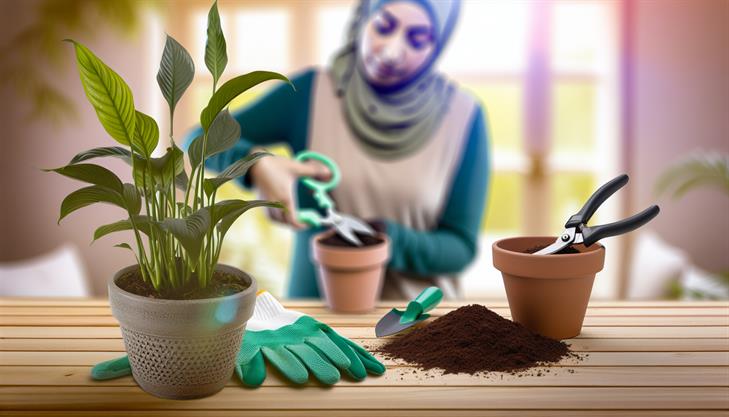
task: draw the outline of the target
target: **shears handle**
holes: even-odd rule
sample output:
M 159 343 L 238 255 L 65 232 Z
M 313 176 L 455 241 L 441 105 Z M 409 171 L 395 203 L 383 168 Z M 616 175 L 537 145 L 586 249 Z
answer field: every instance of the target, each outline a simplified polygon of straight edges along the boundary
M 593 193 L 578 213 L 570 217 L 570 218 L 565 225 L 565 228 L 575 227 L 588 222 L 598 208 L 613 194 L 628 183 L 629 179 L 628 175 L 623 174 L 614 178 L 600 187 L 600 188 Z
M 326 156 L 316 152 L 310 151 L 305 151 L 295 155 L 295 160 L 299 162 L 303 162 L 307 160 L 315 160 L 324 164 L 331 171 L 331 180 L 323 182 L 310 177 L 305 177 L 301 180 L 305 185 L 314 191 L 314 197 L 320 207 L 324 209 L 329 209 L 334 208 L 334 204 L 327 192 L 335 188 L 339 183 L 341 178 L 341 174 L 339 169 L 335 162 Z

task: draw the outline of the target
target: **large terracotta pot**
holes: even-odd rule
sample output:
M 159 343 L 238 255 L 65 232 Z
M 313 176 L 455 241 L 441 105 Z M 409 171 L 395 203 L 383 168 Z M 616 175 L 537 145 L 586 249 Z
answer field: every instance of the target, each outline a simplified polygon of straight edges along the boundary
M 605 249 L 601 244 L 594 244 L 589 247 L 580 244 L 572 246 L 580 253 L 567 254 L 535 255 L 525 252 L 531 248 L 551 244 L 557 237 L 518 237 L 499 240 L 492 245 L 494 267 L 501 271 L 513 320 L 538 333 L 557 340 L 575 337 L 580 334 L 595 275 L 604 267 Z
M 157 299 L 135 295 L 120 288 L 116 283 L 119 278 L 138 269 L 138 264 L 120 270 L 109 282 L 109 298 L 113 315 L 119 322 L 134 379 L 143 390 L 159 397 L 175 399 L 185 399 L 202 397 L 214 394 L 223 388 L 232 375 L 246 325 L 253 312 L 257 288 L 256 281 L 248 275 L 232 266 L 218 265 L 215 270 L 238 276 L 250 285 L 247 289 L 229 296 L 205 299 L 179 300 Z
M 389 257 L 389 249 L 390 241 L 386 234 L 380 232 L 377 237 L 382 241 L 374 245 L 359 247 L 351 247 L 331 246 L 321 242 L 335 232 L 331 230 L 319 234 L 313 237 L 312 250 L 312 257 L 318 265 L 318 279 L 320 291 L 324 294 L 327 305 L 333 311 L 345 313 L 360 313 L 374 310 L 382 288 L 386 264 Z

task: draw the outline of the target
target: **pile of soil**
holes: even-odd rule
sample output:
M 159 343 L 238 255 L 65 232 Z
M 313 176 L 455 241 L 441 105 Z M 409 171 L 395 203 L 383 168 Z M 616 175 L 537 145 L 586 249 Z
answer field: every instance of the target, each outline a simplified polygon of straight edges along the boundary
M 215 271 L 211 280 L 206 288 L 199 288 L 197 285 L 197 279 L 195 276 L 191 277 L 191 282 L 189 286 L 159 292 L 149 283 L 144 281 L 138 270 L 119 277 L 116 281 L 117 286 L 124 290 L 140 296 L 162 299 L 187 300 L 197 299 L 214 298 L 230 295 L 240 292 L 248 288 L 249 284 L 236 275 Z
M 358 247 L 351 243 L 336 233 L 335 233 L 330 236 L 320 241 L 321 243 L 329 246 L 342 247 Z M 362 234 L 355 232 L 355 234 L 360 241 L 363 245 L 361 246 L 371 246 L 379 244 L 384 240 L 376 236 Z
M 481 305 L 468 305 L 451 312 L 439 318 L 428 325 L 419 327 L 381 347 L 379 351 L 388 357 L 403 359 L 426 370 L 437 368 L 442 369 L 445 374 L 454 373 L 464 373 L 473 374 L 492 371 L 505 372 L 514 374 L 545 363 L 555 363 L 566 357 L 576 357 L 565 343 L 539 335 L 518 324 L 504 318 Z

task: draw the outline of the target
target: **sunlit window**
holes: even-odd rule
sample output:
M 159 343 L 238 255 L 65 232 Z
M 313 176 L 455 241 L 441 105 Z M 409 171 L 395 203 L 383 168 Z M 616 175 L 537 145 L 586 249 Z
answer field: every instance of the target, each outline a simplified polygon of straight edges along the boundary
M 490 245 L 495 239 L 510 235 L 543 233 L 556 234 L 597 186 L 618 174 L 620 154 L 618 96 L 618 2 L 610 0 L 547 0 L 539 1 L 465 0 L 458 25 L 448 48 L 438 63 L 440 69 L 483 102 L 489 123 L 492 167 L 488 212 L 483 223 L 480 257 L 464 274 L 465 295 L 476 297 L 504 295 L 500 277 L 490 263 Z M 278 1 L 272 6 L 244 2 L 226 3 L 220 8 L 230 56 L 228 76 L 258 69 L 268 69 L 290 74 L 307 65 L 327 65 L 345 41 L 355 2 L 350 0 L 309 0 L 305 1 Z M 286 285 L 291 231 L 268 221 L 262 210 L 237 222 L 226 243 L 221 259 L 252 272 L 273 292 L 280 293 Z M 210 78 L 203 63 L 206 11 L 190 8 L 190 27 L 196 35 L 191 50 L 198 69 L 188 108 L 189 126 L 195 123 L 199 110 L 210 96 Z M 603 273 L 592 291 L 597 298 L 616 295 L 616 277 Z M 599 223 L 618 218 L 620 197 L 611 198 L 593 219 Z M 221 191 L 222 197 L 254 197 L 230 183 Z M 616 271 L 618 249 L 612 243 L 604 270 Z M 233 102 L 233 108 L 243 106 L 266 90 L 259 88 Z M 541 203 L 535 206 L 532 193 L 538 195 Z

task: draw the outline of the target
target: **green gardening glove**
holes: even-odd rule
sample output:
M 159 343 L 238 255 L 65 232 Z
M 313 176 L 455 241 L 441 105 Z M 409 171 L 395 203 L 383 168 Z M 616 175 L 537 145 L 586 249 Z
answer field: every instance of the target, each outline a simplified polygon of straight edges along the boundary
M 368 372 L 379 376 L 385 372 L 385 367 L 367 351 L 355 343 L 341 336 L 328 326 L 299 312 L 287 310 L 269 293 L 263 292 L 258 295 L 253 315 L 248 322 L 242 345 L 237 358 L 236 373 L 242 382 L 251 386 L 260 386 L 265 379 L 266 375 L 265 359 L 267 360 L 293 382 L 299 384 L 307 382 L 309 371 L 321 382 L 328 385 L 336 383 L 340 378 L 340 370 L 344 370 L 350 377 L 358 381 L 364 379 Z M 92 368 L 91 375 L 93 379 L 103 380 L 116 378 L 131 374 L 128 358 L 126 356 L 97 364 Z
M 322 383 L 329 385 L 336 383 L 340 378 L 340 370 L 344 370 L 352 379 L 363 380 L 368 372 L 379 375 L 385 372 L 385 367 L 367 351 L 355 343 L 341 336 L 327 325 L 297 311 L 287 310 L 268 292 L 263 292 L 257 296 L 255 311 L 247 325 L 242 347 L 238 355 L 236 372 L 243 383 L 252 386 L 259 386 L 266 379 L 266 359 L 292 382 L 299 384 L 305 383 L 308 379 L 309 372 Z

